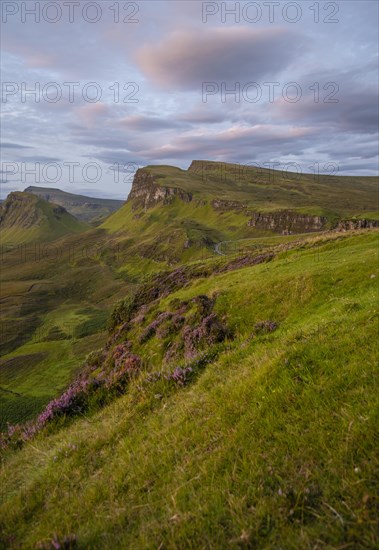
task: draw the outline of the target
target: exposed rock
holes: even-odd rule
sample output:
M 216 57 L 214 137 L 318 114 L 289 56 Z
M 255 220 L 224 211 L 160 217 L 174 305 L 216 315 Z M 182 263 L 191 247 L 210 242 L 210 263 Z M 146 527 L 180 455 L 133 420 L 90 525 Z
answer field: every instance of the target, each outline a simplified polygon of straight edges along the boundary
M 280 325 L 276 322 L 271 320 L 265 320 L 267 321 L 262 321 L 255 324 L 254 327 L 253 336 L 265 334 L 275 331 L 278 327 Z
M 248 222 L 248 226 L 260 229 L 267 229 L 286 234 L 305 232 L 319 231 L 324 229 L 328 221 L 326 217 L 320 216 L 313 216 L 290 211 L 277 211 L 279 212 L 263 213 L 255 213 Z
M 171 203 L 174 198 L 177 197 L 185 202 L 192 202 L 192 194 L 177 187 L 172 187 L 162 186 L 157 183 L 157 177 L 145 169 L 138 169 L 134 177 L 132 188 L 128 197 L 128 201 L 134 200 L 134 208 L 137 208 L 141 206 L 145 209 L 151 208 L 160 202 L 167 204 Z
M 244 205 L 237 201 L 224 200 L 220 199 L 214 199 L 212 202 L 212 207 L 216 210 L 224 211 L 237 210 L 242 210 L 246 208 L 246 205 Z
M 234 259 L 227 264 L 222 266 L 222 267 L 215 270 L 214 273 L 221 273 L 231 271 L 245 267 L 250 266 L 256 265 L 269 262 L 275 257 L 275 253 L 266 253 L 253 256 L 255 255 L 248 254 L 242 257 Z
M 57 206 L 53 208 L 53 212 L 55 216 L 59 217 L 66 213 L 66 209 L 64 207 L 60 206 Z
M 0 224 L 2 229 L 15 227 L 15 226 L 26 229 L 42 224 L 45 217 L 43 211 L 37 207 L 37 199 L 33 196 L 29 194 L 18 192 L 11 192 L 0 207 Z
M 346 219 L 344 220 L 340 220 L 337 224 L 335 228 L 338 231 L 344 232 L 346 231 L 358 229 L 363 229 L 374 228 L 379 227 L 379 220 L 361 219 Z

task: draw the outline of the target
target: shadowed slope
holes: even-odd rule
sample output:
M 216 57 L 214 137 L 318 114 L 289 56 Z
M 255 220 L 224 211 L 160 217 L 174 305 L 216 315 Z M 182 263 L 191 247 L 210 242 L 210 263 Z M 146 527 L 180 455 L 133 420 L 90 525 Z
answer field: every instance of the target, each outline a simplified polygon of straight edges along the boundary
M 0 206 L 0 220 L 1 242 L 3 245 L 8 244 L 14 244 L 34 242 L 45 242 L 52 241 L 67 234 L 73 234 L 82 232 L 88 229 L 88 225 L 79 221 L 65 210 L 63 207 L 49 203 L 31 194 L 22 192 L 15 192 L 10 194 L 7 198 Z

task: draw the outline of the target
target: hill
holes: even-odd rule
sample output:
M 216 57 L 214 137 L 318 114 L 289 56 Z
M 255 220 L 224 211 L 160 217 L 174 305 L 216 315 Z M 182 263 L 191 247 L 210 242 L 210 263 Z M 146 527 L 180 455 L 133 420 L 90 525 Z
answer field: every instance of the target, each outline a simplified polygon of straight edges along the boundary
M 55 204 L 51 204 L 29 193 L 21 192 L 15 192 L 9 194 L 7 198 L 0 206 L 0 220 L 1 240 L 3 245 L 36 242 L 47 242 L 52 241 L 64 235 L 79 233 L 85 231 L 89 225 L 79 221 L 70 214 L 62 207 Z
M 378 180 L 374 177 L 338 177 L 303 175 L 299 179 L 297 175 L 230 164 L 194 160 L 188 170 L 167 166 L 148 166 L 137 171 L 128 199 L 124 206 L 100 225 L 112 235 L 128 235 L 128 251 L 131 258 L 139 257 L 142 263 L 146 258 L 159 262 L 176 263 L 202 257 L 203 253 L 223 241 L 268 237 L 276 235 L 318 232 L 333 228 L 348 229 L 378 226 Z
M 134 183 L 149 188 L 153 184 L 163 188 L 178 188 L 190 194 L 194 199 L 201 198 L 210 200 L 218 199 L 226 202 L 225 207 L 236 208 L 245 206 L 254 211 L 264 211 L 291 210 L 312 215 L 332 215 L 340 218 L 361 215 L 370 211 L 370 207 L 374 206 L 374 212 L 378 204 L 378 177 L 344 176 L 335 176 L 291 173 L 278 170 L 260 168 L 227 163 L 194 160 L 186 171 L 170 166 L 148 166 L 138 171 Z M 139 193 L 133 190 L 129 198 L 135 198 Z
M 0 482 L 2 487 L 0 515 L 3 545 L 8 548 L 46 548 L 77 544 L 77 548 L 315 548 L 374 548 L 378 546 L 375 436 L 379 425 L 377 415 L 378 349 L 376 343 L 377 329 L 378 231 L 365 230 L 343 233 L 331 233 L 256 251 L 192 263 L 151 275 L 128 292 L 112 313 L 108 341 L 88 357 L 76 382 L 44 411 L 36 425 L 11 431 L 9 442 L 19 450 L 5 449 Z
M 30 186 L 24 191 L 33 194 L 49 202 L 54 203 L 63 207 L 71 214 L 80 220 L 89 223 L 98 223 L 101 219 L 106 217 L 120 208 L 125 202 L 121 200 L 117 200 L 91 197 L 66 192 L 59 189 Z
M 219 256 L 268 251 L 277 245 L 305 240 L 309 234 L 320 234 L 332 227 L 337 227 L 341 230 L 370 227 L 378 223 L 371 211 L 375 209 L 375 178 L 363 178 L 359 209 L 352 211 L 358 216 L 347 220 L 322 210 L 316 215 L 314 206 L 306 207 L 305 213 L 292 199 L 287 180 L 281 180 L 281 172 L 272 176 L 280 182 L 277 186 L 291 206 L 288 210 L 265 211 L 268 201 L 259 207 L 254 206 L 259 185 L 251 175 L 250 187 L 233 184 L 233 175 L 238 166 L 195 161 L 187 171 L 172 167 L 148 167 L 137 172 L 130 195 L 124 206 L 112 215 L 98 228 L 88 228 L 83 232 L 59 235 L 53 211 L 56 207 L 30 194 L 21 193 L 22 201 L 15 202 L 12 216 L 8 220 L 11 226 L 16 222 L 17 232 L 11 227 L 3 231 L 1 282 L 0 350 L 3 355 L 0 365 L 0 403 L 3 411 L 0 426 L 33 418 L 49 400 L 57 396 L 70 381 L 97 340 L 103 343 L 108 315 L 115 300 L 138 285 L 145 276 L 197 261 L 211 262 Z M 330 203 L 336 211 L 347 214 L 341 205 L 346 198 L 342 183 L 337 184 L 338 194 Z M 321 199 L 331 185 L 322 179 L 324 192 L 312 187 L 317 201 Z M 49 213 L 50 224 L 40 223 L 43 209 L 35 205 L 42 205 Z M 365 212 L 370 219 L 359 217 L 359 212 Z M 303 188 L 298 184 L 298 196 Z M 45 239 L 49 246 L 41 246 Z M 224 172 L 230 179 L 225 182 Z M 32 202 L 27 206 L 26 197 Z

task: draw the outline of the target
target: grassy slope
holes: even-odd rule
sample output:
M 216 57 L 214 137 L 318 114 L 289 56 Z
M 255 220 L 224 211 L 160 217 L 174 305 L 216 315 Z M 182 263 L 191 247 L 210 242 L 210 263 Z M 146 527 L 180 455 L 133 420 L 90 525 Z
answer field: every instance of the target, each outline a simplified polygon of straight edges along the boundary
M 272 262 L 196 281 L 160 302 L 159 310 L 167 310 L 173 297 L 186 298 L 220 291 L 216 304 L 217 313 L 226 315 L 238 338 L 207 367 L 189 388 L 177 390 L 132 382 L 127 394 L 96 414 L 80 420 L 50 436 L 43 434 L 19 451 L 5 457 L 1 475 L 3 505 L 0 514 L 6 547 L 32 547 L 39 541 L 50 541 L 56 532 L 60 537 L 75 532 L 80 548 L 223 548 L 228 547 L 267 548 L 377 548 L 375 481 L 376 474 L 375 443 L 378 421 L 377 383 L 378 259 L 377 232 L 367 232 L 359 235 L 340 237 L 337 241 L 287 252 Z M 271 318 L 281 323 L 278 330 L 266 336 L 249 339 L 255 322 Z
M 149 166 L 144 169 L 159 177 L 157 183 L 166 186 L 178 187 L 194 193 L 200 197 L 240 201 L 246 204 L 254 210 L 263 211 L 286 209 L 296 210 L 303 213 L 332 216 L 346 216 L 365 215 L 366 211 L 374 210 L 378 204 L 378 177 L 329 176 L 323 175 L 284 173 L 278 170 L 270 170 L 227 163 L 204 161 L 194 161 L 188 171 L 169 166 Z
M 4 254 L 1 274 L 2 310 L 0 320 L 3 359 L 0 366 L 0 392 L 0 404 L 3 410 L 1 425 L 30 417 L 49 399 L 57 393 L 75 371 L 75 366 L 91 344 L 78 337 L 80 353 L 76 353 L 73 341 L 49 338 L 47 356 L 35 366 L 40 347 L 38 334 L 48 329 L 54 331 L 59 324 L 52 318 L 70 314 L 73 318 L 72 332 L 81 322 L 94 323 L 92 334 L 101 333 L 102 327 L 96 325 L 96 318 L 102 314 L 106 315 L 119 292 L 136 284 L 145 274 L 163 269 L 170 265 L 201 259 L 213 255 L 213 244 L 222 241 L 245 239 L 238 244 L 239 248 L 256 248 L 266 243 L 289 240 L 293 237 L 271 238 L 273 232 L 247 227 L 247 216 L 235 210 L 224 212 L 214 210 L 208 201 L 213 198 L 238 200 L 260 210 L 289 207 L 302 211 L 323 214 L 333 209 L 332 217 L 338 212 L 347 214 L 346 201 L 354 204 L 354 214 L 374 208 L 375 202 L 375 178 L 322 178 L 318 181 L 310 176 L 303 176 L 301 182 L 293 182 L 291 174 L 287 180 L 280 172 L 258 171 L 254 169 L 241 170 L 240 166 L 206 162 L 195 163 L 188 172 L 172 167 L 147 167 L 160 176 L 159 183 L 182 187 L 194 193 L 194 200 L 188 204 L 176 198 L 170 206 L 160 204 L 146 212 L 139 210 L 133 212 L 130 201 L 106 220 L 98 231 L 90 230 L 49 242 L 46 249 L 38 245 L 57 238 L 64 232 L 74 230 L 68 222 L 74 219 L 67 214 L 67 223 L 56 224 L 51 205 L 27 193 L 17 194 L 30 199 L 40 212 L 43 223 L 28 229 L 11 228 L 2 233 L 6 249 L 14 247 L 14 251 Z M 21 390 L 2 373 L 7 365 L 13 365 L 25 379 Z M 43 384 L 44 391 L 36 390 L 40 386 L 30 374 L 38 371 L 54 373 Z M 78 311 L 95 305 L 82 322 Z M 234 243 L 224 243 L 220 250 L 227 253 L 234 249 Z M 209 204 L 196 203 L 198 197 L 207 199 Z M 14 356 L 29 356 L 23 363 L 21 359 L 14 361 Z M 17 246 L 20 241 L 29 246 L 24 249 Z M 11 394 L 9 390 L 22 393 L 22 397 Z M 353 187 L 359 185 L 359 196 Z M 54 383 L 56 376 L 62 384 Z
M 4 216 L 1 222 L 1 245 L 4 249 L 8 249 L 13 245 L 35 242 L 43 243 L 52 241 L 68 234 L 75 234 L 83 232 L 89 228 L 87 224 L 78 220 L 66 211 L 60 212 L 55 205 L 28 193 L 15 192 L 11 194 L 2 205 L 0 215 Z
M 94 341 L 103 342 L 106 319 L 120 290 L 126 286 L 114 267 L 114 254 L 104 245 L 104 254 L 100 253 L 98 247 L 106 237 L 101 230 L 93 230 L 59 239 L 45 246 L 32 243 L 23 247 L 16 246 L 3 255 L 0 277 L 1 293 L 1 307 L 0 324 L 2 357 L 0 361 L 0 403 L 1 411 L 0 428 L 4 427 L 8 421 L 12 423 L 29 418 L 39 412 L 44 404 L 59 393 L 77 370 L 85 356 L 94 348 Z M 17 380 L 8 376 L 7 364 L 16 374 Z M 41 352 L 46 355 L 39 361 L 35 362 Z M 20 393 L 21 397 L 8 392 Z M 16 356 L 21 358 L 14 362 Z
M 159 204 L 145 212 L 138 210 L 139 219 L 134 217 L 136 213 L 132 209 L 132 203 L 128 202 L 117 212 L 106 220 L 101 227 L 112 233 L 127 235 L 129 256 L 134 262 L 146 258 L 153 258 L 161 264 L 169 262 L 176 263 L 196 259 L 201 257 L 207 247 L 212 247 L 212 243 L 216 243 L 227 239 L 237 239 L 256 234 L 256 236 L 270 234 L 272 232 L 255 231 L 247 227 L 247 217 L 241 213 L 233 211 L 227 212 L 216 212 L 210 204 L 200 206 L 190 203 L 186 203 L 176 197 L 172 204 L 163 206 Z M 192 241 L 193 246 L 186 250 L 185 245 L 187 240 Z M 128 264 L 128 256 L 124 264 Z
M 89 307 L 80 309 L 80 303 L 73 302 L 59 306 L 44 315 L 44 321 L 33 334 L 29 342 L 19 346 L 16 350 L 3 356 L 0 362 L 0 405 L 1 409 L 0 426 L 0 431 L 6 429 L 7 423 L 13 424 L 34 418 L 50 400 L 61 393 L 79 370 L 84 359 L 94 348 L 105 342 L 106 337 L 105 326 L 108 313 L 107 309 Z
M 122 206 L 125 201 L 90 197 L 66 192 L 59 189 L 31 186 L 24 190 L 48 201 L 63 206 L 69 212 L 78 219 L 89 223 L 107 216 Z
M 257 229 L 247 225 L 250 211 L 268 212 L 285 209 L 304 214 L 327 217 L 330 225 L 338 218 L 355 216 L 377 218 L 374 210 L 378 202 L 378 180 L 374 177 L 338 177 L 303 175 L 298 180 L 295 174 L 284 175 L 279 171 L 260 170 L 231 164 L 194 161 L 189 170 L 183 170 L 170 166 L 149 166 L 143 169 L 155 176 L 157 186 L 177 187 L 193 194 L 193 201 L 188 203 L 176 198 L 170 204 L 163 207 L 161 202 L 145 211 L 141 207 L 136 209 L 132 201 L 125 202 L 124 206 L 104 221 L 101 227 L 114 235 L 127 236 L 127 252 L 124 268 L 125 273 L 135 274 L 138 261 L 143 271 L 147 265 L 146 258 L 162 264 L 167 263 L 172 264 L 201 258 L 207 248 L 220 241 L 235 240 L 269 236 L 275 235 L 274 231 Z M 247 212 L 231 206 L 225 211 L 214 209 L 211 203 L 214 199 L 239 202 L 249 208 Z M 185 249 L 186 241 L 191 244 Z
M 152 218 L 158 214 L 159 209 L 155 209 L 144 223 L 136 227 L 132 225 L 135 245 L 132 245 L 132 231 L 126 231 L 129 237 L 119 250 L 118 245 L 126 240 L 123 234 L 112 242 L 104 232 L 94 230 L 75 236 L 64 238 L 48 246 L 46 258 L 40 248 L 35 249 L 34 245 L 20 249 L 16 248 L 4 256 L 0 281 L 2 294 L 0 323 L 3 356 L 0 360 L 0 430 L 6 427 L 7 422 L 15 423 L 29 419 L 36 415 L 48 401 L 57 395 L 75 374 L 85 355 L 92 350 L 94 338 L 102 342 L 105 319 L 117 297 L 135 284 L 143 274 L 168 267 L 166 262 L 153 261 L 148 257 L 155 254 L 148 247 L 141 259 L 142 246 L 151 238 L 156 238 L 162 220 L 152 223 Z M 183 253 L 183 244 L 175 237 L 167 255 L 197 257 L 206 256 L 205 249 L 190 250 Z M 173 209 L 160 211 L 165 222 L 174 215 L 178 216 L 178 228 L 181 224 L 180 213 L 187 206 L 180 201 Z M 91 323 L 84 338 L 79 329 L 83 323 Z M 195 226 L 196 220 L 187 220 L 187 225 Z M 218 231 L 219 238 L 232 235 Z M 282 242 L 290 237 L 281 237 L 273 240 Z M 139 230 L 145 239 L 137 238 Z M 96 323 L 96 319 L 102 320 L 102 324 Z M 81 313 L 87 307 L 85 316 Z M 210 258 L 215 254 L 207 253 Z

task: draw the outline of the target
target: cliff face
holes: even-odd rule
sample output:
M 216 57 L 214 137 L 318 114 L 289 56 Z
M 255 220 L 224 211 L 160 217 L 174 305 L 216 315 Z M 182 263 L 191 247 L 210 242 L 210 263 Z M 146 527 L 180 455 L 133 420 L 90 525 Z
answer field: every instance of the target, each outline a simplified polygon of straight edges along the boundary
M 306 232 L 319 231 L 325 229 L 328 221 L 326 217 L 318 216 L 304 215 L 296 212 L 286 211 L 278 211 L 280 212 L 264 213 L 255 213 L 249 221 L 248 226 L 260 229 L 267 229 L 286 234 Z
M 233 196 L 228 199 L 227 191 L 231 189 L 222 188 L 222 179 L 219 187 L 213 183 L 207 188 L 205 184 L 201 187 L 201 191 L 210 192 L 206 198 L 202 198 L 197 179 L 193 180 L 194 188 L 190 187 L 191 181 L 186 182 L 185 190 L 181 188 L 181 181 L 185 176 L 182 170 L 177 179 L 174 172 L 169 170 L 165 167 L 159 167 L 156 171 L 150 167 L 137 170 L 129 196 L 127 201 L 133 201 L 133 210 L 141 208 L 146 210 L 159 204 L 164 205 L 170 204 L 177 197 L 184 202 L 192 202 L 194 208 L 210 204 L 217 214 L 228 212 L 243 213 L 247 218 L 248 227 L 274 232 L 278 234 L 294 234 L 321 231 L 331 229 L 342 231 L 353 229 L 379 227 L 379 221 L 363 219 L 341 219 L 335 222 L 336 216 L 329 218 L 325 216 L 303 213 L 291 208 L 265 212 L 256 211 L 257 204 L 252 204 L 255 196 L 253 190 L 250 197 L 246 192 L 247 200 L 234 200 Z M 201 171 L 208 170 L 213 173 L 219 165 L 215 163 L 207 163 L 203 161 L 193 161 L 188 171 L 200 175 Z
M 67 234 L 79 233 L 87 229 L 87 225 L 79 221 L 68 213 L 62 206 L 47 202 L 32 194 L 21 192 L 12 192 L 0 206 L 0 227 L 3 242 L 23 244 L 29 242 L 47 242 Z
M 186 202 L 192 202 L 192 194 L 176 187 L 170 187 L 162 186 L 157 183 L 157 177 L 144 169 L 138 169 L 134 177 L 132 188 L 127 201 L 134 200 L 136 206 L 142 206 L 146 209 L 153 207 L 158 203 L 169 204 L 176 197 Z
M 349 220 L 340 220 L 335 228 L 338 231 L 345 231 L 357 229 L 363 229 L 374 228 L 379 227 L 379 220 L 361 219 L 351 219 Z

